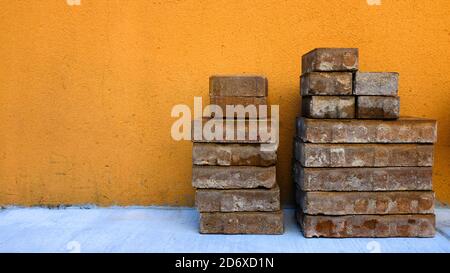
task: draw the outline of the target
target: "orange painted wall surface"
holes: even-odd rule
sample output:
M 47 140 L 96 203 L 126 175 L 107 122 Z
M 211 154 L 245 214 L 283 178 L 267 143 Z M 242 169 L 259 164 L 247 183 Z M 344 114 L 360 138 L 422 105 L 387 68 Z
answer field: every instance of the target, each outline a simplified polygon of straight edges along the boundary
M 300 106 L 299 86 L 300 56 L 314 47 L 358 47 L 360 51 L 360 69 L 367 71 L 396 71 L 400 73 L 401 114 L 438 119 L 439 131 L 435 157 L 434 186 L 439 200 L 450 203 L 450 0 L 418 1 L 381 0 L 381 5 L 368 5 L 367 0 L 313 0 L 309 1 L 251 0 L 163 0 L 155 1 L 133 0 L 81 0 L 80 6 L 69 6 L 65 0 L 39 0 L 9 1 L 1 0 L 0 6 L 0 205 L 96 204 L 103 205 L 193 205 L 194 194 L 191 184 L 191 142 L 171 140 L 170 130 L 173 120 L 170 115 L 173 105 L 182 103 L 193 106 L 193 96 L 201 96 L 208 101 L 208 77 L 212 74 L 248 73 L 266 75 L 269 80 L 269 101 L 280 105 L 281 119 L 281 146 L 279 151 L 278 178 L 285 204 L 293 203 L 290 173 L 294 120 Z

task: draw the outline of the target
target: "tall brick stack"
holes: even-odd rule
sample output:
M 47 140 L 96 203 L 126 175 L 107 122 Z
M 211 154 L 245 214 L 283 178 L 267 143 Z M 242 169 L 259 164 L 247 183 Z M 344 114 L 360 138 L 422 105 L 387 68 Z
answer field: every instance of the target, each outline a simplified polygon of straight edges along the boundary
M 420 118 L 399 118 L 398 73 L 366 73 L 358 72 L 358 50 L 342 48 L 322 48 L 313 50 L 302 57 L 301 93 L 303 97 L 302 116 L 297 118 L 297 129 L 295 143 L 295 162 L 293 168 L 293 174 L 296 186 L 297 218 L 305 237 L 432 237 L 435 233 L 434 198 L 432 185 L 433 144 L 436 140 L 436 121 Z
M 250 121 L 248 116 L 238 118 L 227 111 L 223 117 L 207 117 L 202 120 L 203 124 L 211 121 L 217 124 L 234 124 L 233 129 L 225 127 L 223 131 L 224 136 L 231 132 L 235 137 L 240 131 L 245 133 L 245 139 L 228 139 L 224 137 L 222 140 L 208 140 L 204 137 L 200 140 L 194 140 L 193 149 L 193 168 L 192 183 L 196 191 L 196 205 L 200 213 L 200 233 L 247 234 L 283 234 L 283 216 L 280 206 L 280 193 L 276 180 L 276 171 L 277 151 L 266 151 L 261 148 L 262 139 L 258 136 L 255 140 L 248 135 Z M 211 76 L 210 81 L 210 102 L 221 107 L 225 113 L 227 105 L 256 105 L 267 105 L 267 79 L 259 76 Z M 245 122 L 245 128 L 238 127 L 239 122 Z

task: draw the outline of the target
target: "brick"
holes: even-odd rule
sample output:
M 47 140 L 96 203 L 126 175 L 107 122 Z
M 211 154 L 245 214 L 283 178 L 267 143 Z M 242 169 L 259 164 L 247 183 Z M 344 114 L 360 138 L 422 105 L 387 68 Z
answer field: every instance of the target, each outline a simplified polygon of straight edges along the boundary
M 302 96 L 321 95 L 352 95 L 353 91 L 353 77 L 352 73 L 348 72 L 311 72 L 305 74 L 301 76 L 301 84 L 300 82 Z
M 209 79 L 210 97 L 219 96 L 223 96 L 258 97 L 262 97 L 267 96 L 268 91 L 267 84 L 267 79 L 262 76 L 256 76 L 234 75 L 227 76 L 211 76 Z
M 270 137 L 272 132 L 272 119 L 230 119 L 208 118 L 198 119 L 192 121 L 192 138 L 194 143 L 270 143 L 271 141 Z M 215 128 L 222 128 L 222 133 L 218 135 L 205 136 L 204 131 L 211 131 L 215 132 Z M 204 128 L 212 128 L 211 130 Z M 274 133 L 275 137 L 276 133 Z
M 195 166 L 194 164 L 192 174 L 192 183 L 194 188 L 228 189 L 249 188 L 256 188 L 260 187 L 267 188 L 273 188 L 276 184 L 276 166 L 268 167 L 240 166 L 223 167 L 221 166 Z
M 200 189 L 196 190 L 196 199 L 195 201 L 197 209 L 201 212 L 228 212 L 251 211 L 275 211 L 280 210 L 280 192 L 278 186 L 271 189 L 246 189 L 228 190 Z
M 283 223 L 283 214 L 280 210 L 276 212 L 244 212 L 222 213 L 218 212 L 208 213 L 200 213 L 200 233 L 207 234 L 282 234 L 284 230 Z
M 302 98 L 302 115 L 306 117 L 313 118 L 355 118 L 355 97 L 351 96 L 308 96 Z
M 431 191 L 403 191 L 381 192 L 304 192 L 297 189 L 296 196 L 297 203 L 305 214 L 314 215 L 318 214 L 331 215 L 371 214 L 429 214 L 434 212 L 434 193 Z
M 269 151 L 261 150 L 261 144 L 226 144 L 204 143 L 194 143 L 192 156 L 194 165 L 225 166 L 268 166 L 275 165 L 277 160 L 277 151 Z
M 354 71 L 358 70 L 358 48 L 318 48 L 313 50 L 302 56 L 302 73 L 312 72 L 313 71 Z
M 435 120 L 420 118 L 401 118 L 397 120 L 358 120 L 354 119 L 342 120 L 344 119 L 336 120 L 312 119 L 297 117 L 297 135 L 303 142 L 320 143 L 432 143 L 436 142 L 437 136 L 437 124 Z
M 297 140 L 295 143 L 295 158 L 305 167 L 415 167 L 431 167 L 433 163 L 433 144 L 319 144 L 303 143 Z
M 336 216 L 314 215 L 306 215 L 297 209 L 297 219 L 305 237 L 309 238 L 316 237 L 344 238 L 355 237 L 434 237 L 435 233 L 435 214 L 395 215 L 356 215 Z
M 432 167 L 399 167 L 377 168 L 304 168 L 296 161 L 293 170 L 294 180 L 301 190 L 306 191 L 403 191 L 426 190 L 432 190 Z
M 231 110 L 231 112 L 227 111 L 227 106 L 233 106 L 237 109 L 244 107 L 246 112 L 243 114 L 245 114 L 242 118 L 267 118 L 269 115 L 269 107 L 267 107 L 267 111 L 264 116 L 262 116 L 264 112 L 259 112 L 259 107 L 262 106 L 266 107 L 267 105 L 267 97 L 210 97 L 210 104 L 218 105 L 222 109 L 223 117 L 229 118 L 233 118 L 237 117 L 235 111 Z M 215 116 L 211 114 L 207 116 Z
M 398 82 L 399 74 L 395 72 L 357 72 L 355 75 L 355 84 L 354 95 L 367 95 L 390 96 L 397 96 L 398 92 Z
M 357 96 L 357 118 L 372 119 L 395 119 L 399 118 L 400 114 L 400 97 L 372 96 Z

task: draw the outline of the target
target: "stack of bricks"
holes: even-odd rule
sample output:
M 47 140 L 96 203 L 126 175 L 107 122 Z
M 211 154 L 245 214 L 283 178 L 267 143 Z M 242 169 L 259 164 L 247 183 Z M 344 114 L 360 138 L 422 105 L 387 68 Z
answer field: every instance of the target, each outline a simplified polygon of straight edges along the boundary
M 265 77 L 257 76 L 211 76 L 210 81 L 210 102 L 221 107 L 224 113 L 223 117 L 218 116 L 202 118 L 203 124 L 213 121 L 222 124 L 234 124 L 233 128 L 225 127 L 223 131 L 224 137 L 220 140 L 216 139 L 210 140 L 204 137 L 193 141 L 193 168 L 192 183 L 196 191 L 196 206 L 200 213 L 200 233 L 211 234 L 283 234 L 283 216 L 280 206 L 280 192 L 276 180 L 277 150 L 267 151 L 261 148 L 262 141 L 260 136 L 254 139 L 248 136 L 249 117 L 238 118 L 226 110 L 227 106 L 267 105 L 267 81 Z M 232 135 L 236 136 L 239 130 L 245 133 L 245 139 L 233 138 L 226 138 L 227 130 L 233 130 Z M 245 128 L 238 127 L 238 122 L 245 122 Z
M 399 118 L 398 73 L 358 73 L 358 49 L 324 48 L 314 50 L 302 56 L 301 96 L 303 96 L 302 117 L 297 117 L 297 129 L 295 141 L 295 162 L 293 168 L 293 174 L 296 187 L 297 218 L 305 237 L 432 237 L 435 233 L 434 194 L 432 187 L 433 144 L 436 140 L 436 121 L 420 118 Z

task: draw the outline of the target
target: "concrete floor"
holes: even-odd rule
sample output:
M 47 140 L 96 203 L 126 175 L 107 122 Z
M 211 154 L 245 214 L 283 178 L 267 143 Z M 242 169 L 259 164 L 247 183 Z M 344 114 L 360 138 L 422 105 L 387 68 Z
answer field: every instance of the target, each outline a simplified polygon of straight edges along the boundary
M 405 238 L 379 239 L 305 239 L 294 221 L 294 211 L 290 209 L 285 210 L 285 234 L 268 236 L 264 235 L 202 235 L 198 233 L 198 212 L 192 208 L 139 207 L 115 208 L 96 208 L 84 209 L 76 208 L 56 209 L 34 208 L 9 208 L 0 211 L 0 252 L 202 252 L 340 252 L 450 252 L 450 208 L 436 208 L 438 230 L 435 238 L 425 239 Z

